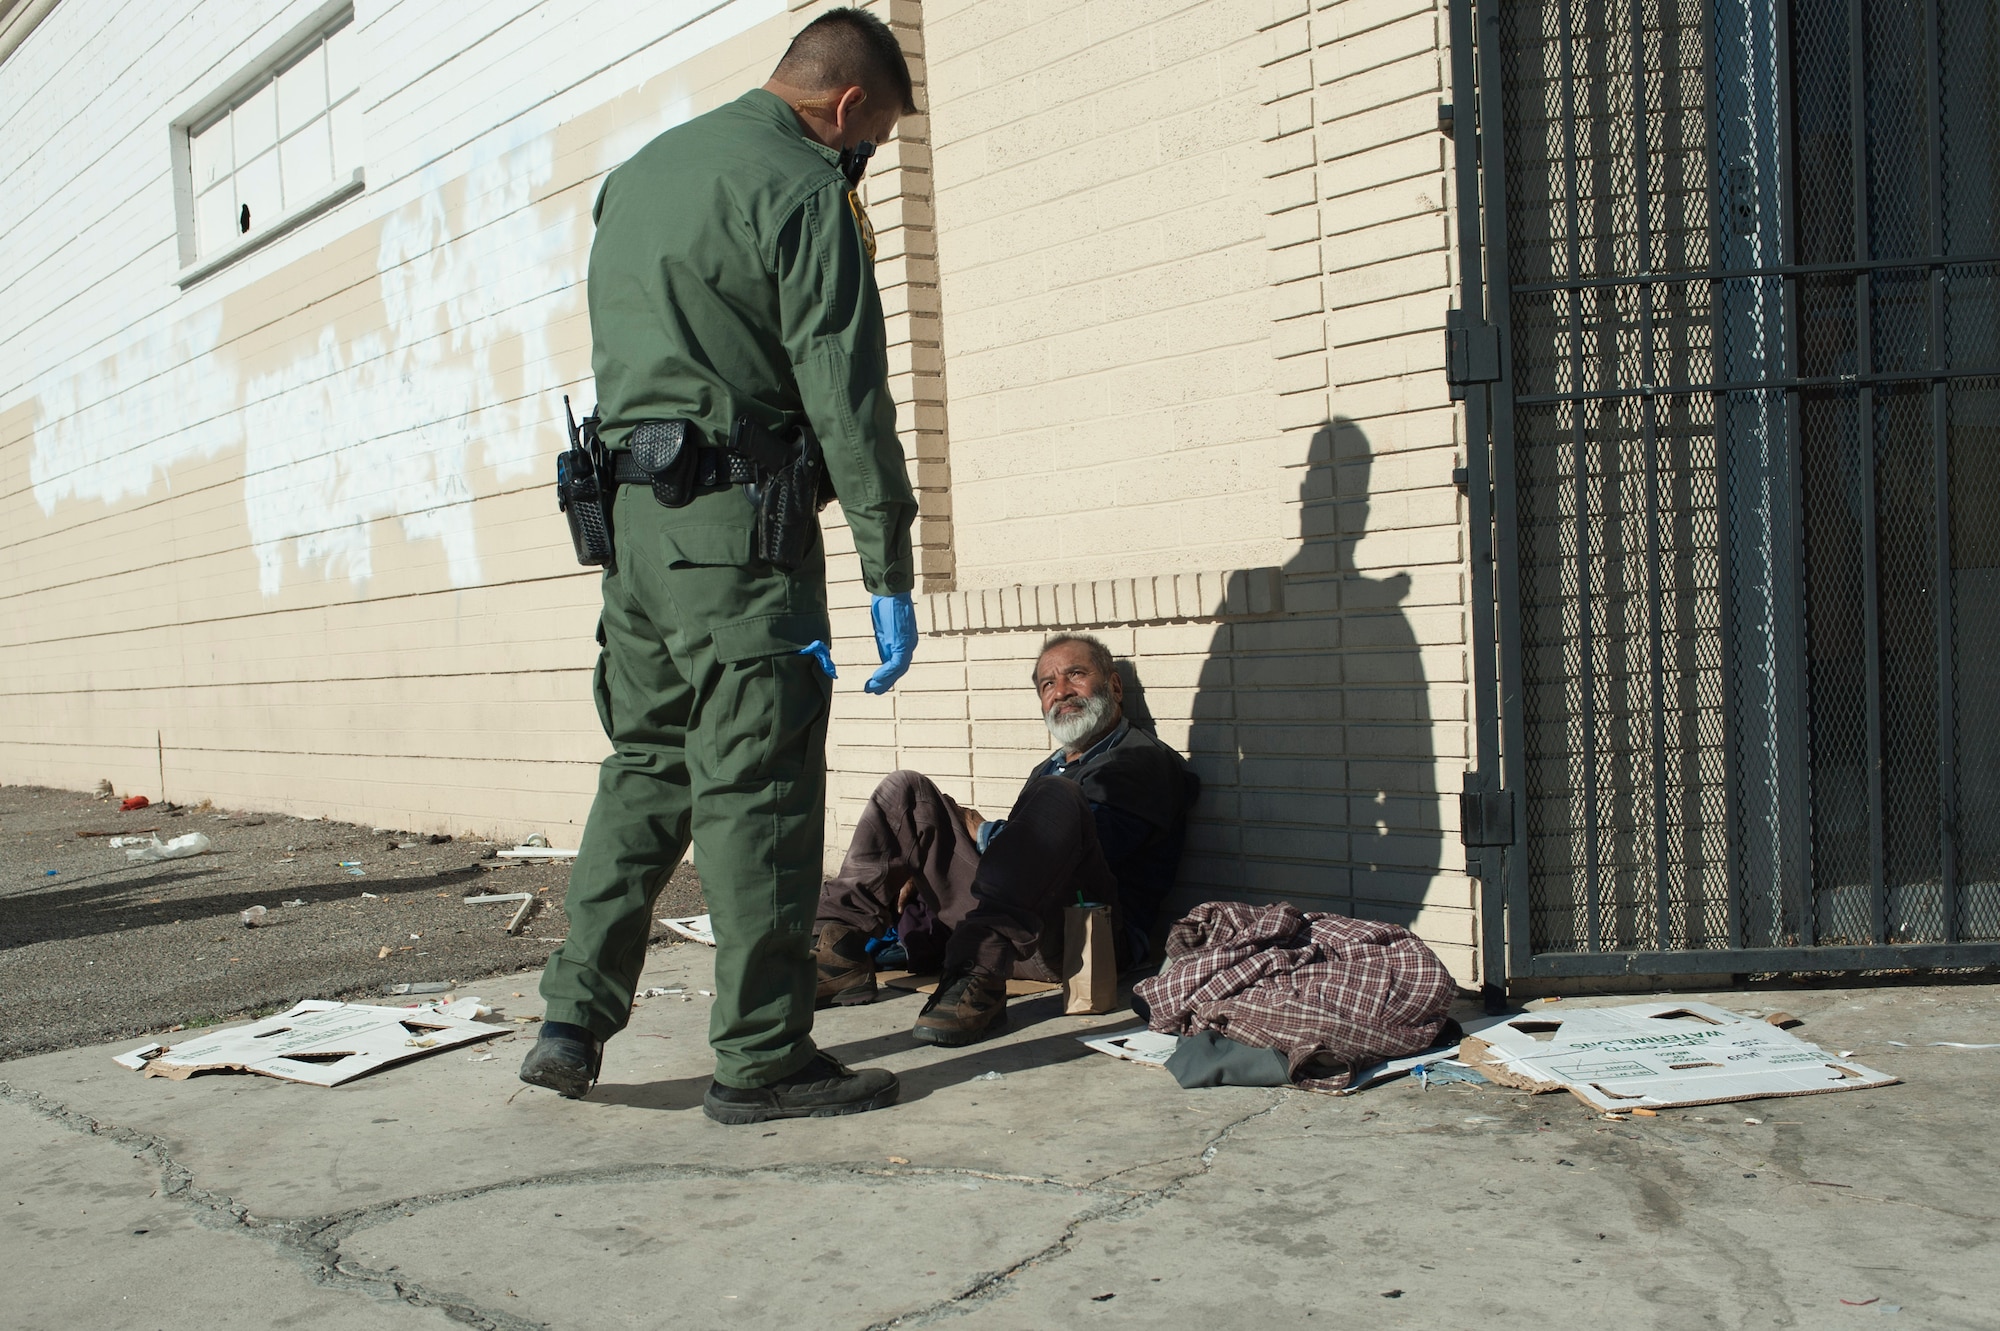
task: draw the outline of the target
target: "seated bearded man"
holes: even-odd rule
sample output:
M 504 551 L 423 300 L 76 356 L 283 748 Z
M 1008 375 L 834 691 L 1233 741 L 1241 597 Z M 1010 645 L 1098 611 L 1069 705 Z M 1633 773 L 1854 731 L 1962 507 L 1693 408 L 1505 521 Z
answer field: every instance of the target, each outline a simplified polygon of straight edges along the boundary
M 1004 1029 L 1007 979 L 1061 980 L 1064 908 L 1081 902 L 1111 904 L 1120 970 L 1143 961 L 1161 900 L 1173 885 L 1188 812 L 1200 783 L 1182 756 L 1124 717 L 1123 684 L 1107 647 L 1093 636 L 1065 634 L 1046 641 L 1032 672 L 1044 720 L 1059 749 L 1032 771 L 1006 819 L 992 820 L 957 803 L 919 772 L 896 771 L 879 784 L 860 818 L 840 873 L 824 884 L 818 911 L 818 1006 L 873 1002 L 877 986 L 871 950 L 895 928 L 913 971 L 941 967 L 942 979 L 915 1023 L 914 1038 L 937 1045 L 966 1045 Z

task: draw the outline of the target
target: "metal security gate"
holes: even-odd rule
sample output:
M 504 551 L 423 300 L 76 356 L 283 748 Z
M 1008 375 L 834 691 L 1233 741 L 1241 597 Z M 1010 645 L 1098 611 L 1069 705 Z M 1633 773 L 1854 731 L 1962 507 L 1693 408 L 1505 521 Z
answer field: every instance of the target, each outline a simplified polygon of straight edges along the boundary
M 1463 799 L 1469 861 L 1484 886 L 1488 977 L 1976 966 L 2000 963 L 2000 9 L 1990 0 L 1453 0 L 1451 14 L 1461 302 L 1449 328 L 1450 376 L 1468 414 L 1479 764 Z

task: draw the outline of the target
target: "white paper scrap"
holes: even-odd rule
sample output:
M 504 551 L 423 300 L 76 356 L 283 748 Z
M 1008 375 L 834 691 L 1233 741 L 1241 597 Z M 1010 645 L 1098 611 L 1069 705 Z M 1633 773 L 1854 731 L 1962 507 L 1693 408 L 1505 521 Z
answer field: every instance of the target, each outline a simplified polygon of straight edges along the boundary
M 1088 1047 L 1120 1059 L 1162 1067 L 1178 1046 L 1179 1036 L 1154 1032 L 1143 1026 L 1136 1026 L 1124 1030 L 1100 1035 L 1076 1037 Z
M 712 947 L 716 946 L 711 915 L 704 914 L 695 917 L 673 918 L 662 917 L 659 922 L 677 933 L 689 939 Z

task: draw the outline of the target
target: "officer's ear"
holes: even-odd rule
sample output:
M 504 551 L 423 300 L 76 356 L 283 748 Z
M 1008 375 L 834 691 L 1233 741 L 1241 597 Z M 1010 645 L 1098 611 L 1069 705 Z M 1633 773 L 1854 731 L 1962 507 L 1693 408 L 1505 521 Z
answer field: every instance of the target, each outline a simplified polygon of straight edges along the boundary
M 861 115 L 861 109 L 869 98 L 866 89 L 858 85 L 851 85 L 832 95 L 831 108 L 832 118 L 844 146 L 856 127 Z

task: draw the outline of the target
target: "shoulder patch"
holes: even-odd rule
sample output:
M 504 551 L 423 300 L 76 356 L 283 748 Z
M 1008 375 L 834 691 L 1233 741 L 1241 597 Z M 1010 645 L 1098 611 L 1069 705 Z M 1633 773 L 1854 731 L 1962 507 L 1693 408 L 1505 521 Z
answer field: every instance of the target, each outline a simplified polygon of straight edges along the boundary
M 850 189 L 847 193 L 847 200 L 861 233 L 864 245 L 871 262 L 875 260 L 877 253 L 877 244 L 875 231 L 858 194 L 858 189 Z

